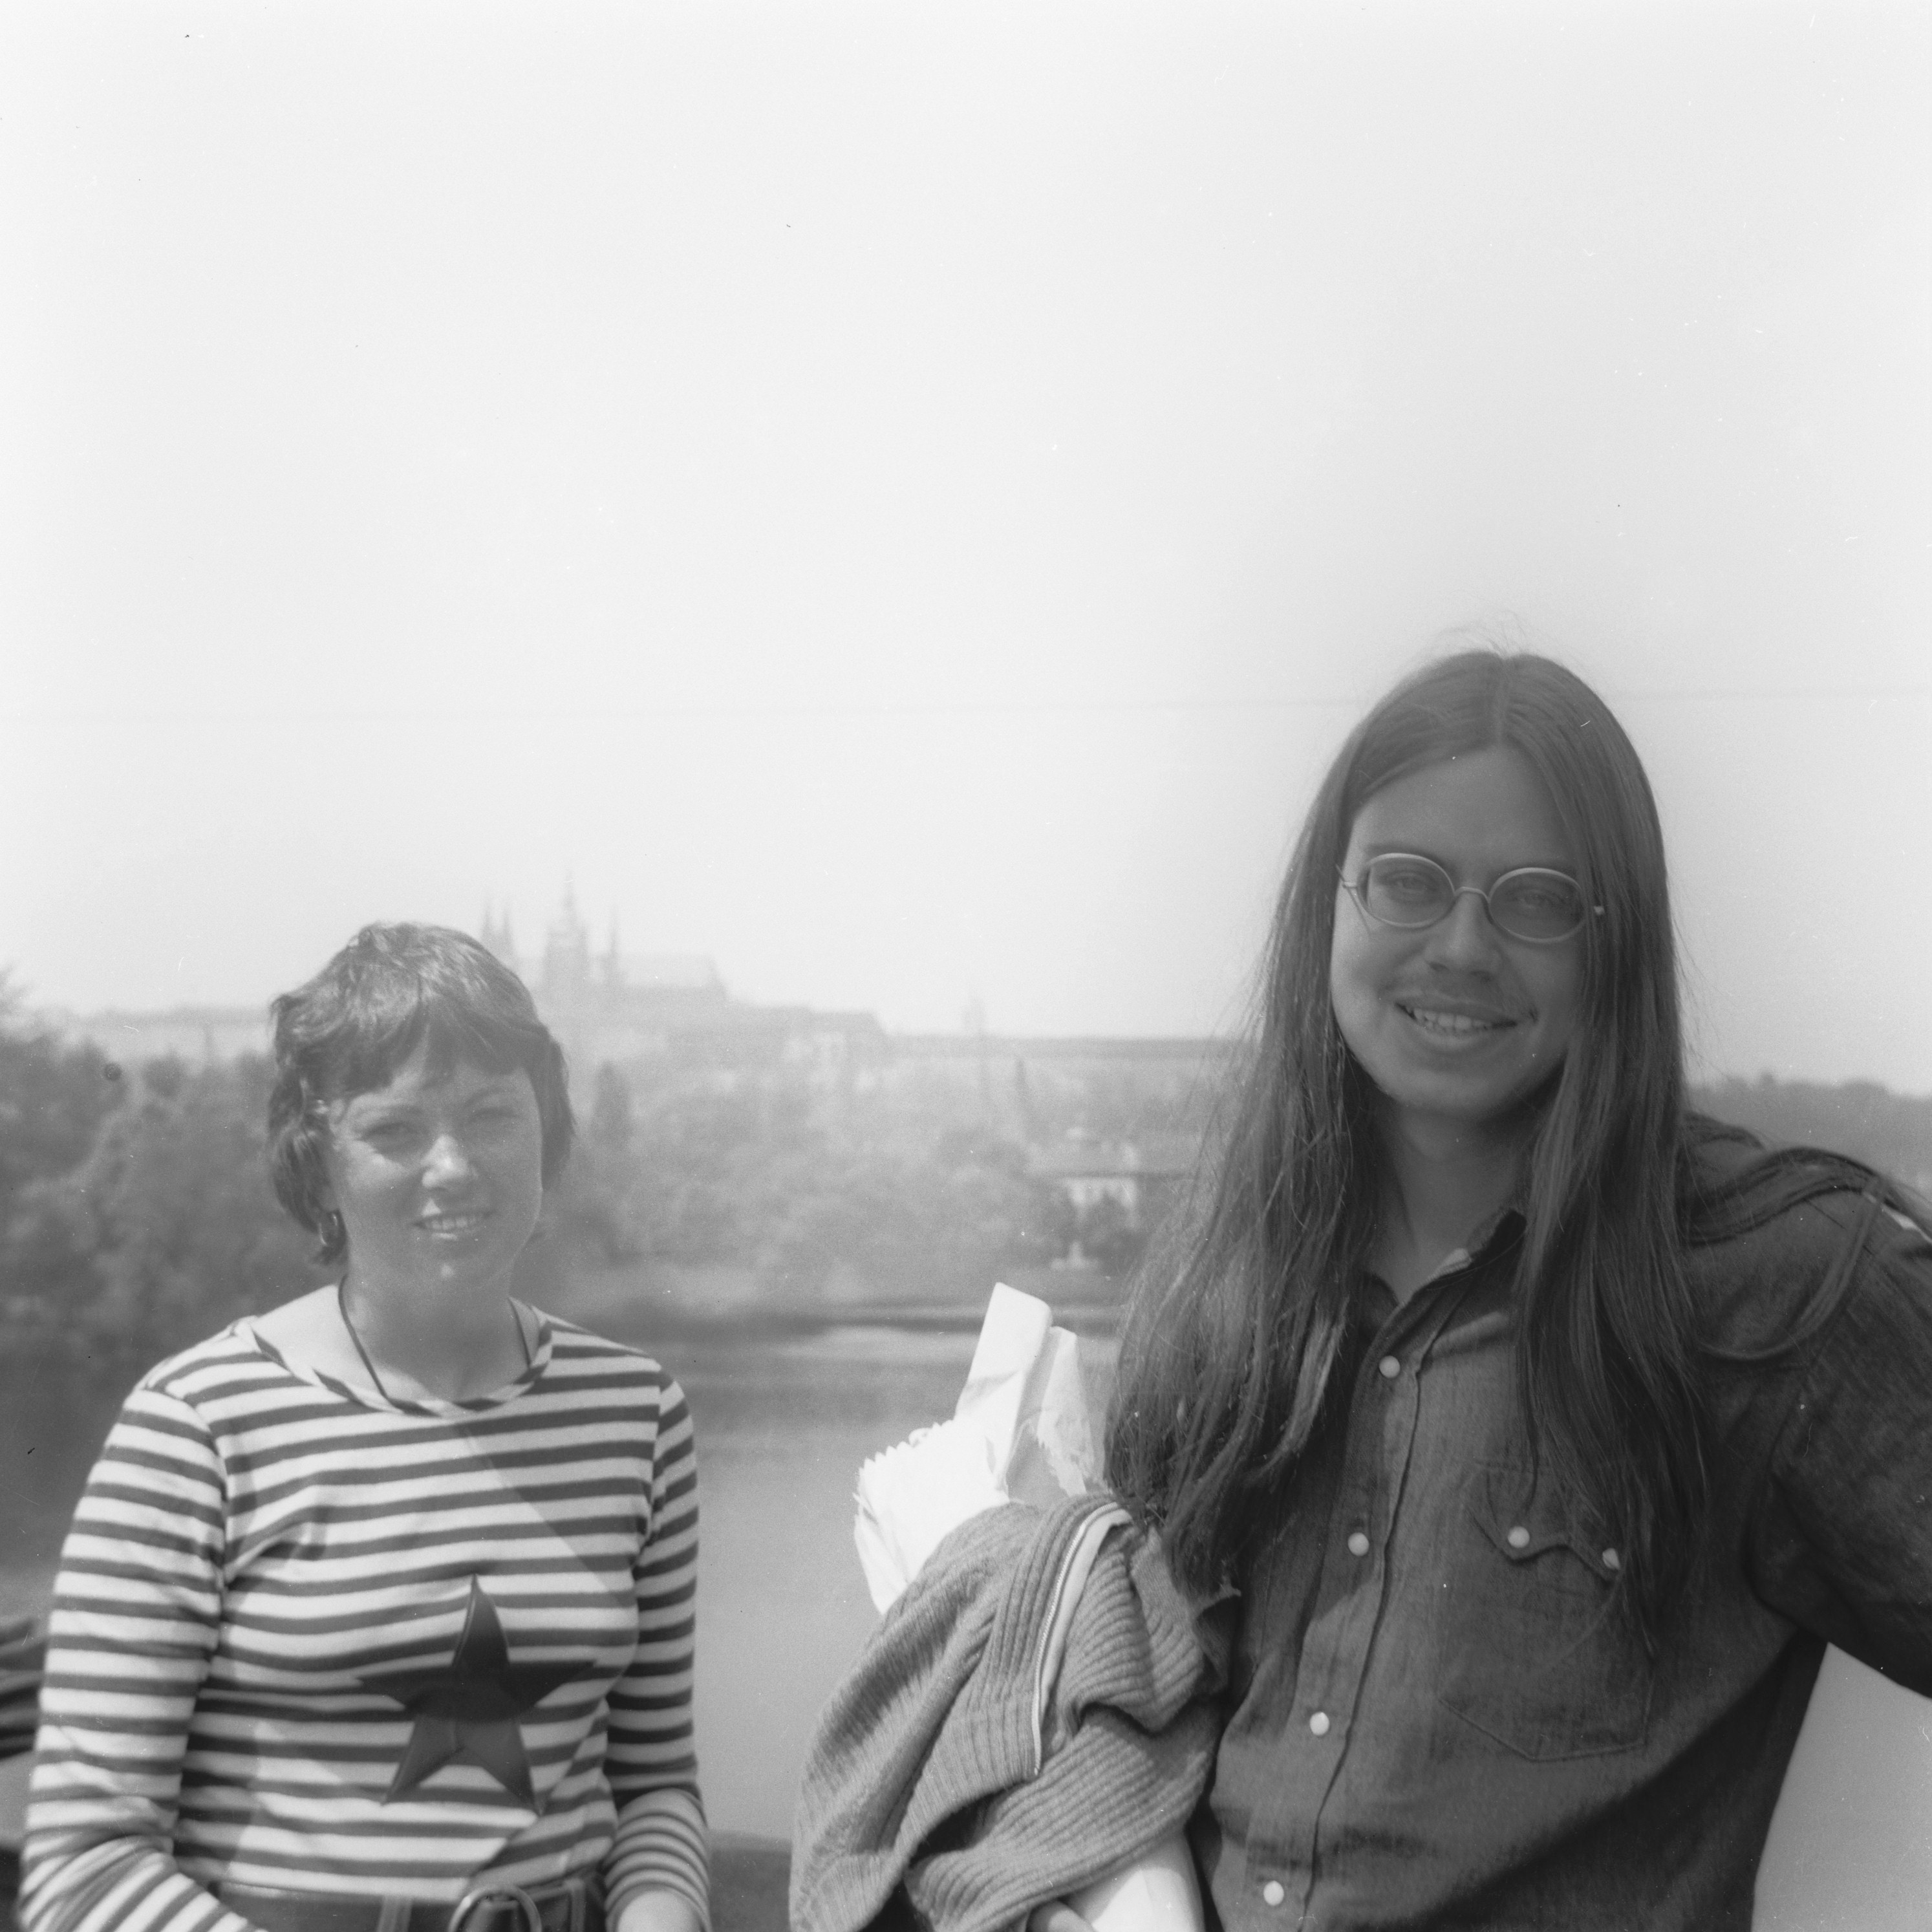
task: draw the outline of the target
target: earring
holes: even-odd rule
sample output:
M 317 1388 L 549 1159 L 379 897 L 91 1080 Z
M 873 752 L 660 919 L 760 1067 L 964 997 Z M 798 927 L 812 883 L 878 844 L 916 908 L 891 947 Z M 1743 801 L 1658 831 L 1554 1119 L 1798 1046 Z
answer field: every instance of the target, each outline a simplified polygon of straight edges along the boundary
M 326 1250 L 334 1250 L 346 1245 L 346 1226 L 339 1211 L 332 1208 L 324 1210 L 320 1217 L 317 1232 Z

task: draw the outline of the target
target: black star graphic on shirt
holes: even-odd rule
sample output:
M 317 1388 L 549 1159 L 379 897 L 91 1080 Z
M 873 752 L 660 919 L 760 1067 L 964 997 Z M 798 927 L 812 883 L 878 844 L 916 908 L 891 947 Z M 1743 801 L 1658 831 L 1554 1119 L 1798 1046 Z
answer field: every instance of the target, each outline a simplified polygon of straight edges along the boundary
M 457 1760 L 479 1766 L 526 1808 L 537 1810 L 527 1755 L 517 1720 L 586 1666 L 582 1662 L 513 1665 L 496 1609 L 477 1579 L 472 1577 L 464 1628 L 449 1664 L 438 1667 L 395 1672 L 358 1680 L 368 1689 L 397 1701 L 416 1720 L 408 1745 L 383 1802 L 388 1802 L 415 1790 L 445 1764 Z

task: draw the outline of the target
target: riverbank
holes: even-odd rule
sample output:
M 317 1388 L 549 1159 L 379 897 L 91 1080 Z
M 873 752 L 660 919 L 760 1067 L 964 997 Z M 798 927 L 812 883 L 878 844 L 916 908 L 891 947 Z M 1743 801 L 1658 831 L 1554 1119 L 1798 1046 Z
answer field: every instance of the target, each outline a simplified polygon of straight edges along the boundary
M 574 1270 L 536 1297 L 542 1304 L 603 1334 L 656 1348 L 685 1339 L 820 1335 L 841 1329 L 870 1328 L 915 1333 L 977 1334 L 993 1283 L 990 1279 L 970 1294 L 888 1293 L 850 1283 L 844 1292 L 795 1297 L 773 1289 L 749 1269 L 685 1267 L 654 1261 L 604 1269 Z M 1002 1270 L 1007 1284 L 1048 1303 L 1058 1322 L 1084 1337 L 1105 1340 L 1118 1336 L 1126 1304 L 1126 1285 L 1093 1268 L 1027 1267 Z

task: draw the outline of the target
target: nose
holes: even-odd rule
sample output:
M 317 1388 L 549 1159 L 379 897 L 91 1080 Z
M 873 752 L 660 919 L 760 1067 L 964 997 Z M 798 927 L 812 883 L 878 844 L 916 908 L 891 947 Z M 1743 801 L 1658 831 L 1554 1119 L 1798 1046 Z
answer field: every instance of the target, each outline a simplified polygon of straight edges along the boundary
M 424 1162 L 423 1178 L 431 1185 L 447 1185 L 468 1179 L 474 1169 L 465 1144 L 458 1134 L 446 1130 L 432 1141 Z
M 1492 967 L 1498 953 L 1497 934 L 1490 919 L 1486 900 L 1472 888 L 1460 890 L 1450 910 L 1430 932 L 1429 958 L 1445 966 L 1465 970 L 1484 970 Z

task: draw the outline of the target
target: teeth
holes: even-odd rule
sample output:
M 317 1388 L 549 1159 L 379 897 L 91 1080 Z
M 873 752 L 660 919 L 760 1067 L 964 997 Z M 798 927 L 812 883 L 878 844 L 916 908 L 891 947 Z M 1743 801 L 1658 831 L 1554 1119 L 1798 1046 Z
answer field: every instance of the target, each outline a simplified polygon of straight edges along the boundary
M 466 1214 L 426 1217 L 421 1224 L 428 1231 L 435 1233 L 465 1232 L 481 1224 L 484 1216 L 480 1214 Z
M 1455 1035 L 1466 1035 L 1497 1030 L 1508 1022 L 1480 1020 L 1472 1016 L 1422 1008 L 1406 1007 L 1402 1010 L 1420 1024 L 1430 1030 Z

